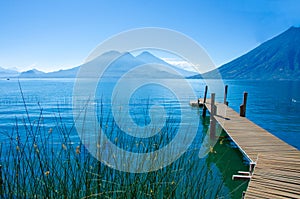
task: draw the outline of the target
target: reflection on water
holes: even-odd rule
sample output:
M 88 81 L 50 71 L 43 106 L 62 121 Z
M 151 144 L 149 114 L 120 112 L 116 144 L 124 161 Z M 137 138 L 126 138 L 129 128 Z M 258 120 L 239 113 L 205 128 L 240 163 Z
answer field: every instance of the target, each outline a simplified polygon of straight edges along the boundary
M 202 119 L 199 109 L 189 107 L 189 100 L 194 100 L 189 96 L 185 96 L 185 103 L 180 104 L 172 92 L 168 92 L 164 87 L 160 92 L 164 95 L 159 95 L 157 88 L 147 87 L 136 90 L 129 102 L 129 112 L 133 122 L 142 126 L 146 126 L 152 121 L 149 115 L 151 108 L 160 107 L 166 111 L 166 120 L 168 125 L 158 129 L 149 138 L 135 138 L 131 135 L 124 132 L 124 128 L 130 130 L 131 126 L 124 126 L 123 130 L 116 125 L 111 113 L 110 102 L 110 95 L 106 95 L 111 82 L 104 82 L 104 84 L 98 87 L 97 98 L 93 103 L 96 107 L 98 121 L 106 131 L 106 135 L 117 145 L 125 150 L 130 150 L 137 152 L 155 151 L 165 146 L 176 135 L 179 125 L 183 127 L 187 133 L 194 131 L 193 124 L 199 123 L 196 137 L 186 153 L 167 168 L 176 168 L 178 187 L 174 194 L 180 194 L 180 187 L 190 184 L 190 195 L 208 196 L 208 194 L 238 198 L 247 185 L 244 181 L 232 181 L 231 176 L 239 171 L 248 170 L 247 162 L 238 150 L 223 133 L 214 147 L 209 148 L 209 154 L 200 160 L 198 154 L 209 125 L 209 117 Z M 74 80 L 70 79 L 26 79 L 20 81 L 29 117 L 27 116 L 17 80 L 9 81 L 0 80 L 0 129 L 1 133 L 0 139 L 3 144 L 7 142 L 7 135 L 15 130 L 18 122 L 20 135 L 25 132 L 24 123 L 31 123 L 37 125 L 42 111 L 43 129 L 53 128 L 54 144 L 60 140 L 58 123 L 63 124 L 65 128 L 70 129 L 71 144 L 78 145 L 79 139 L 74 128 L 74 119 L 72 115 L 72 92 Z M 299 82 L 228 81 L 227 81 L 225 82 L 229 85 L 228 102 L 237 112 L 242 101 L 242 92 L 248 91 L 247 117 L 270 132 L 299 149 L 299 144 L 300 120 L 299 116 L 300 106 Z M 205 82 L 197 80 L 189 80 L 195 90 L 196 96 L 203 97 Z M 222 87 L 217 95 L 217 100 L 222 101 L 223 95 Z M 193 162 L 193 166 L 186 168 L 182 162 Z M 135 147 L 126 148 L 128 142 L 136 143 Z M 149 148 L 150 143 L 157 143 L 162 140 L 161 145 L 153 145 Z M 189 121 L 182 124 L 182 116 Z M 204 191 L 214 188 L 215 193 Z M 122 113 L 122 105 L 118 108 Z M 172 81 L 176 84 L 176 80 L 167 80 Z

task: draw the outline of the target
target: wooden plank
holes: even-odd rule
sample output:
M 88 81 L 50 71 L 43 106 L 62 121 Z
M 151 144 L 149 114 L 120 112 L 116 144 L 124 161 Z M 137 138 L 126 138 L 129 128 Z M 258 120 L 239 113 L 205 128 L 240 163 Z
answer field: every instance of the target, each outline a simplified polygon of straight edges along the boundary
M 247 189 L 245 196 L 245 198 L 300 198 L 300 151 L 286 143 L 257 125 L 251 121 L 244 117 L 242 117 L 232 109 L 222 103 L 215 103 L 217 111 L 215 118 L 217 122 L 224 130 L 237 146 L 242 153 L 248 158 L 250 162 L 255 162 L 256 165 Z M 211 112 L 211 104 L 210 99 L 205 99 L 204 108 Z

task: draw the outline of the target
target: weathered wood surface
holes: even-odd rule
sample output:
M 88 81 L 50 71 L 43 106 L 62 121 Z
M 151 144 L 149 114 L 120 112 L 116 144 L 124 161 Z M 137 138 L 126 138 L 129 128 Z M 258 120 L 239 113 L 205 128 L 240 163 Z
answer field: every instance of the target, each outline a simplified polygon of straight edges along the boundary
M 248 119 L 239 115 L 239 114 L 229 107 L 221 103 L 216 103 L 217 111 L 215 118 L 221 126 L 236 144 L 244 155 L 249 158 L 249 160 L 256 163 L 255 169 L 244 198 L 300 198 L 300 151 L 286 143 L 252 122 Z M 210 112 L 211 110 L 210 99 L 206 99 L 205 105 Z

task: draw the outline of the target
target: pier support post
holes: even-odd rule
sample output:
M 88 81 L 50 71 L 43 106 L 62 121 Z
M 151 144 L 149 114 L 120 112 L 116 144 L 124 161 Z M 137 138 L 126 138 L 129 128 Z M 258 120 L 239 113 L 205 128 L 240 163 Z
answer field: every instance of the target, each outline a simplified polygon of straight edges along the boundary
M 245 117 L 246 115 L 246 109 L 247 99 L 248 93 L 246 92 L 244 92 L 243 100 L 243 104 L 241 105 L 240 106 L 240 115 L 241 117 Z
M 252 174 L 254 170 L 256 163 L 254 162 L 250 162 L 249 168 L 249 172 Z
M 210 123 L 210 138 L 213 139 L 215 138 L 216 130 L 216 123 L 215 116 L 217 112 L 217 108 L 215 104 L 215 93 L 211 93 L 211 108 Z
M 224 99 L 224 104 L 228 106 L 227 96 L 228 90 L 228 85 L 225 85 Z
M 205 105 L 207 96 L 208 87 L 206 84 L 205 88 L 204 97 L 203 104 L 203 108 L 202 117 L 205 118 L 206 117 L 206 113 L 207 109 Z

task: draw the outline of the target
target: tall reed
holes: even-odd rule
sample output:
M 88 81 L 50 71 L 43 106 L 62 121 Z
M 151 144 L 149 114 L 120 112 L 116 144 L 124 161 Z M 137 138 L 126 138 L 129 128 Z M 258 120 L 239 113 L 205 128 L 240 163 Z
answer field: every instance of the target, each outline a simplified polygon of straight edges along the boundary
M 70 126 L 65 125 L 59 112 L 55 118 L 55 126 L 49 129 L 44 122 L 43 111 L 41 106 L 38 120 L 32 121 L 25 105 L 26 115 L 21 121 L 16 117 L 14 129 L 9 133 L 1 132 L 6 137 L 6 141 L 0 144 L 0 197 L 3 198 L 214 198 L 221 197 L 224 193 L 225 188 L 222 180 L 216 178 L 213 174 L 206 159 L 198 159 L 199 145 L 195 144 L 185 154 L 168 166 L 155 171 L 144 173 L 129 173 L 116 170 L 107 166 L 91 156 L 85 147 L 76 136 L 76 131 L 74 125 Z M 118 145 L 125 148 L 130 151 L 141 152 L 147 152 L 147 146 L 153 146 L 153 150 L 164 146 L 169 142 L 176 130 L 172 125 L 174 121 L 172 118 L 168 118 L 168 124 L 165 130 L 166 135 L 164 138 L 158 137 L 151 139 L 146 143 L 137 143 L 127 139 L 121 141 L 113 138 L 117 137 L 121 137 L 122 132 L 117 129 L 111 117 L 101 115 L 99 121 L 102 127 L 106 127 L 106 135 L 112 139 Z M 208 129 L 203 129 L 202 135 Z

